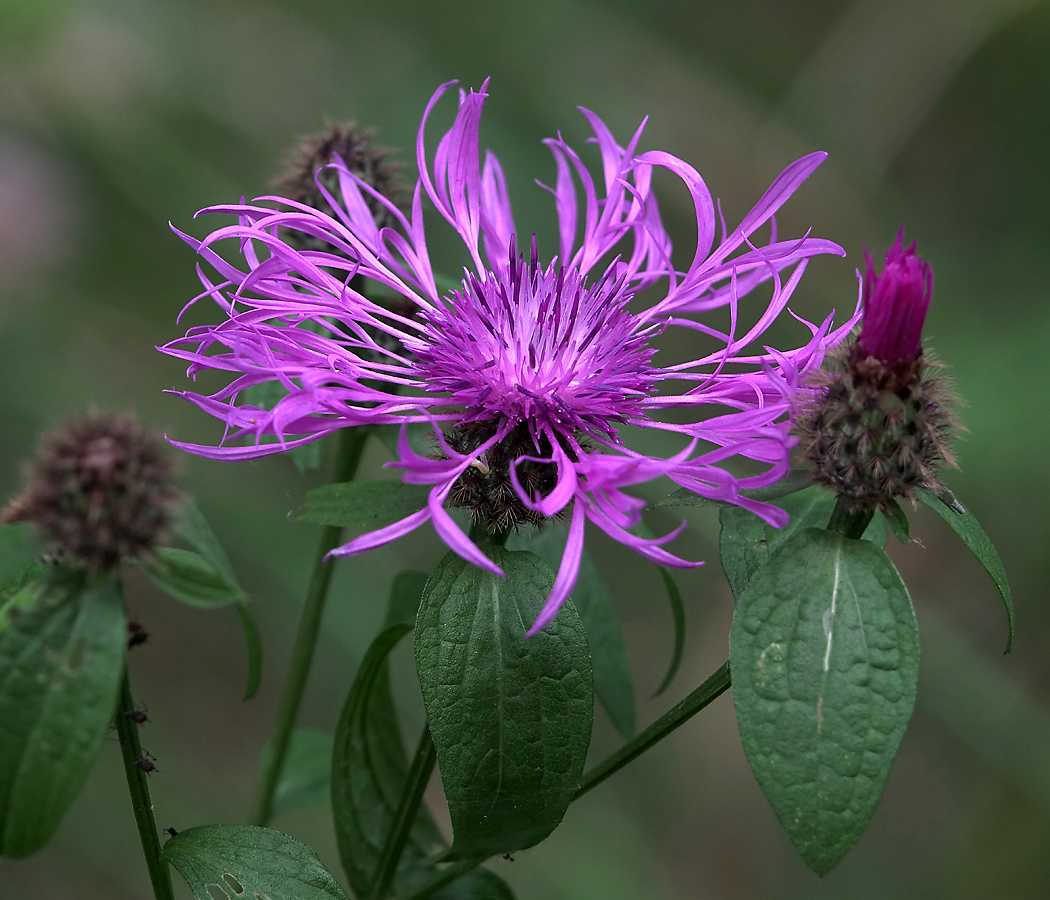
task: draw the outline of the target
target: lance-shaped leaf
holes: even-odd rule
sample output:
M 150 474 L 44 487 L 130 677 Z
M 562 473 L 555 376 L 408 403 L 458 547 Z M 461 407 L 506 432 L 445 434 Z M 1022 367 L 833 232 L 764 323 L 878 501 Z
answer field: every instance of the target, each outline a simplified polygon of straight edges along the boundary
M 789 513 L 791 519 L 782 529 L 775 528 L 747 510 L 734 506 L 724 506 L 720 512 L 720 554 L 722 565 L 735 597 L 739 597 L 751 577 L 771 556 L 775 550 L 798 530 L 807 527 L 825 528 L 836 505 L 836 494 L 816 487 L 812 487 L 797 493 L 775 500 L 775 504 Z M 881 517 L 875 516 L 865 531 L 864 538 L 883 549 L 887 540 L 887 530 Z
M 51 837 L 91 770 L 113 718 L 125 656 L 126 622 L 119 588 L 112 579 L 103 579 L 87 587 L 78 582 L 40 582 L 29 585 L 8 601 L 8 626 L 0 630 L 0 856 L 23 857 L 35 852 Z
M 743 746 L 755 777 L 802 858 L 819 874 L 827 873 L 860 838 L 876 806 L 913 709 L 917 683 L 919 652 L 917 627 L 907 590 L 885 553 L 869 541 L 854 540 L 820 529 L 806 528 L 786 540 L 754 575 L 739 598 L 729 641 L 734 698 Z
M 417 619 L 415 645 L 416 666 L 454 829 L 453 854 L 463 857 L 488 855 L 529 847 L 546 837 L 560 822 L 579 785 L 589 743 L 593 714 L 593 679 L 584 628 L 571 602 L 566 602 L 554 620 L 528 640 L 523 636 L 539 614 L 555 580 L 552 570 L 533 553 L 489 547 L 492 559 L 504 570 L 505 579 L 482 570 L 450 553 L 444 558 L 427 584 Z
M 1004 603 L 1008 621 L 1008 635 L 1005 652 L 1009 653 L 1012 648 L 1014 629 L 1014 615 L 1012 596 L 1004 566 L 993 544 L 974 516 L 952 497 L 955 506 L 950 506 L 936 496 L 925 490 L 919 488 L 916 493 L 918 499 L 936 512 L 956 533 L 970 550 L 992 578 L 998 588 Z
M 408 762 L 390 689 L 387 656 L 412 627 L 401 622 L 385 627 L 369 647 L 355 677 L 337 726 L 332 764 L 332 802 L 336 835 L 342 863 L 354 892 L 360 896 L 368 896 L 383 848 L 407 780 Z M 421 860 L 444 848 L 440 834 L 425 808 L 421 806 L 394 880 L 395 891 L 404 888 L 422 866 Z
M 310 847 L 283 833 L 265 828 L 241 825 L 212 825 L 192 828 L 178 833 L 166 842 L 162 850 L 162 858 L 173 864 L 187 883 L 197 900 L 247 900 L 251 898 L 271 898 L 275 900 L 348 900 L 347 896 Z
M 343 482 L 325 485 L 307 492 L 303 510 L 295 517 L 296 521 L 329 526 L 379 528 L 391 524 L 420 510 L 426 505 L 430 489 L 428 485 L 407 484 L 391 480 Z
M 588 552 L 583 550 L 577 582 L 572 591 L 572 601 L 583 623 L 592 657 L 595 693 L 617 731 L 627 740 L 636 733 L 636 712 L 632 674 L 620 620 L 614 601 L 596 565 Z M 520 541 L 520 547 L 535 553 L 553 568 L 560 564 L 566 543 L 565 528 L 550 527 L 532 534 L 529 539 Z
M 275 815 L 295 810 L 324 806 L 329 802 L 333 749 L 333 735 L 325 731 L 309 728 L 297 728 L 292 731 L 286 758 L 273 796 L 273 811 Z M 265 772 L 269 766 L 273 751 L 272 742 L 268 742 L 260 755 L 258 766 L 259 773 Z

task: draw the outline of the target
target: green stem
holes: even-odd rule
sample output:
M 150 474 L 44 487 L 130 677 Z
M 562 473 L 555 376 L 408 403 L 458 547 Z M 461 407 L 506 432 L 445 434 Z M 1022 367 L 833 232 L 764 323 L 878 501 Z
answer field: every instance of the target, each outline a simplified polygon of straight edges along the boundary
M 731 685 L 730 665 L 728 661 L 684 699 L 638 735 L 585 774 L 573 799 L 576 800 L 618 771 L 679 727 L 725 692 Z M 396 900 L 423 900 L 442 887 L 484 862 L 487 856 L 458 862 L 437 873 L 427 882 L 415 891 L 396 898 Z
M 578 799 L 667 736 L 712 702 L 731 686 L 730 666 L 728 660 L 697 688 L 675 706 L 647 728 L 585 774 L 574 798 Z
M 162 860 L 159 837 L 155 822 L 146 773 L 139 765 L 139 760 L 144 758 L 138 734 L 138 724 L 124 714 L 134 709 L 127 668 L 125 663 L 119 704 L 115 717 L 115 723 L 131 800 L 145 860 L 156 900 L 175 900 L 170 872 L 167 863 Z
M 386 895 L 392 881 L 416 816 L 427 784 L 436 762 L 436 750 L 428 727 L 425 725 L 408 775 L 402 797 L 382 850 L 369 897 L 373 900 L 379 900 Z
M 266 826 L 273 814 L 273 799 L 286 759 L 291 737 L 307 681 L 320 629 L 325 604 L 333 570 L 332 562 L 326 559 L 327 554 L 339 544 L 342 532 L 340 526 L 326 526 L 322 531 L 293 649 L 287 682 L 279 711 L 273 742 L 273 751 L 263 775 L 253 819 L 258 826 Z M 357 470 L 369 432 L 359 427 L 341 430 L 334 482 L 344 482 L 352 480 Z
M 827 530 L 838 533 L 853 539 L 860 539 L 873 518 L 875 509 L 854 510 L 850 501 L 840 495 L 827 526 Z

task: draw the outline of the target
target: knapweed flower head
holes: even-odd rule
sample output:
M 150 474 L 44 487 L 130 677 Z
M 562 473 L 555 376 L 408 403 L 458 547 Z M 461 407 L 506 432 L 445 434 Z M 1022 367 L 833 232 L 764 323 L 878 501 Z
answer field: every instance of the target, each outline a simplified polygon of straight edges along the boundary
M 868 353 L 888 366 L 915 359 L 921 352 L 921 335 L 932 294 L 933 274 L 929 264 L 916 255 L 917 241 L 905 250 L 903 246 L 904 231 L 903 226 L 899 231 L 895 242 L 886 253 L 885 266 L 881 274 L 875 274 L 870 256 L 865 250 L 866 270 L 863 286 L 863 316 L 862 329 L 858 341 Z
M 147 556 L 172 526 L 180 496 L 172 481 L 176 464 L 164 442 L 143 430 L 133 417 L 94 413 L 47 434 L 37 456 L 29 468 L 26 490 L 3 511 L 3 522 L 31 521 L 51 541 L 50 550 L 64 561 L 96 572 L 113 568 L 121 559 Z
M 214 459 L 245 459 L 282 451 L 354 425 L 423 423 L 433 429 L 437 449 L 427 456 L 414 450 L 403 426 L 395 462 L 405 482 L 430 485 L 428 505 L 398 522 L 356 538 L 332 552 L 349 556 L 385 544 L 429 521 L 450 549 L 481 568 L 502 573 L 451 517 L 448 507 L 464 506 L 493 533 L 558 517 L 568 521 L 568 541 L 551 593 L 533 631 L 552 619 L 576 582 L 587 521 L 650 560 L 668 566 L 694 566 L 664 548 L 682 529 L 654 539 L 631 533 L 645 504 L 626 489 L 662 476 L 704 497 L 740 504 L 780 526 L 787 514 L 739 493 L 779 481 L 789 470 L 791 412 L 799 385 L 853 325 L 810 324 L 804 345 L 783 352 L 755 344 L 788 304 L 812 255 L 843 253 L 835 243 L 807 235 L 782 241 L 773 222 L 763 244 L 755 234 L 826 157 L 815 152 L 789 165 L 737 227 L 729 231 L 702 178 L 692 166 L 664 151 L 638 151 L 642 127 L 622 147 L 597 115 L 583 109 L 602 163 L 598 180 L 561 135 L 546 142 L 555 159 L 553 198 L 558 224 L 558 254 L 543 256 L 535 236 L 520 242 L 503 168 L 491 152 L 480 158 L 479 126 L 487 84 L 479 92 L 462 90 L 455 122 L 429 154 L 426 123 L 450 83 L 439 88 L 425 109 L 416 144 L 419 176 L 406 214 L 338 158 L 316 181 L 331 214 L 285 197 L 207 209 L 238 217 L 200 241 L 181 234 L 218 277 L 200 271 L 204 292 L 224 313 L 218 325 L 198 326 L 161 349 L 189 362 L 189 374 L 215 369 L 233 374 L 230 383 L 212 395 L 182 394 L 225 423 L 224 446 L 177 445 Z M 650 183 L 656 170 L 665 170 L 683 182 L 695 211 L 697 238 L 684 270 L 676 266 Z M 458 236 L 470 261 L 450 287 L 434 273 L 424 221 L 425 198 Z M 680 451 L 666 458 L 635 450 L 623 439 L 624 426 L 678 435 Z M 711 349 L 683 361 L 661 362 L 656 341 L 673 328 Z M 287 393 L 271 410 L 246 402 L 245 391 L 264 382 L 279 382 Z M 747 319 L 744 299 L 760 285 L 772 290 L 763 307 Z M 755 474 L 736 478 L 724 466 L 734 456 L 757 463 Z M 324 243 L 328 250 L 299 250 L 286 236 L 295 231 Z M 231 265 L 214 248 L 221 241 L 235 242 L 243 262 Z M 370 206 L 380 203 L 396 224 L 379 227 Z M 390 297 L 411 305 L 411 316 L 398 312 Z M 335 172 L 339 194 L 325 186 Z
M 915 253 L 916 244 L 903 248 L 904 228 L 886 254 L 884 271 L 877 275 L 866 251 L 866 272 L 862 281 L 862 326 L 857 340 L 835 349 L 828 358 L 827 369 L 813 380 L 818 387 L 817 398 L 799 419 L 799 431 L 806 456 L 814 464 L 813 479 L 848 499 L 853 510 L 887 509 L 896 497 L 912 499 L 916 486 L 938 493 L 942 490 L 937 471 L 946 464 L 954 465 L 949 443 L 958 425 L 951 410 L 954 398 L 946 378 L 930 373 L 931 366 L 922 349 L 921 334 L 932 293 L 933 269 Z

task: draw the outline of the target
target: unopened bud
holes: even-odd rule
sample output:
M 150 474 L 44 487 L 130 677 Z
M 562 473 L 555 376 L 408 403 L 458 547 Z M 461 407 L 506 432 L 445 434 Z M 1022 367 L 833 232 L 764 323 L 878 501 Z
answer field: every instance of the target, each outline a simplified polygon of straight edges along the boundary
M 27 487 L 3 512 L 2 522 L 24 521 L 34 523 L 51 542 L 51 550 L 64 560 L 97 571 L 111 569 L 123 558 L 145 556 L 165 535 L 173 521 L 179 496 L 171 481 L 176 464 L 161 441 L 143 430 L 133 418 L 96 413 L 48 434 L 28 472 Z
M 938 367 L 923 356 L 921 334 L 932 291 L 932 268 L 915 254 L 915 245 L 903 249 L 903 227 L 887 254 L 885 270 L 876 276 L 869 257 L 863 292 L 863 323 L 858 340 L 842 344 L 831 353 L 813 385 L 816 394 L 799 416 L 797 426 L 802 450 L 813 465 L 813 479 L 848 500 L 853 510 L 886 509 L 896 497 L 912 498 L 915 487 L 924 487 L 936 493 L 942 487 L 937 471 L 945 465 L 955 465 L 949 446 L 958 425 L 950 408 L 954 399 L 948 380 L 929 371 Z
M 858 343 L 871 355 L 888 365 L 917 358 L 921 351 L 921 334 L 932 294 L 933 276 L 931 266 L 915 254 L 916 241 L 906 251 L 903 247 L 904 227 L 898 233 L 896 240 L 886 254 L 883 273 L 876 275 L 873 269 L 871 257 L 865 253 L 867 267 L 863 292 L 863 325 Z

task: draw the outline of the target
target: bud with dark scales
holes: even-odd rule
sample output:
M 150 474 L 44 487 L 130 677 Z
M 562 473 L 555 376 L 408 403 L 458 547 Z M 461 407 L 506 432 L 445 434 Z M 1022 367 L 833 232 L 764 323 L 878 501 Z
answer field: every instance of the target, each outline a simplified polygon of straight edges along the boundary
M 923 487 L 940 494 L 942 486 L 936 471 L 945 465 L 956 465 L 950 451 L 951 438 L 958 426 L 950 408 L 954 398 L 947 380 L 929 370 L 939 367 L 925 356 L 921 343 L 921 333 L 932 292 L 933 277 L 930 265 L 915 254 L 916 244 L 903 248 L 903 227 L 888 252 L 883 273 L 875 274 L 870 256 L 865 254 L 867 268 L 863 286 L 863 319 L 859 338 L 835 349 L 826 359 L 826 368 L 814 378 L 817 396 L 799 418 L 798 429 L 804 454 L 814 464 L 813 480 L 837 492 L 854 511 L 887 509 L 895 498 L 913 499 L 914 488 Z
M 176 464 L 161 441 L 143 430 L 133 418 L 96 413 L 55 431 L 45 438 L 36 460 L 30 465 L 26 490 L 5 509 L 3 522 L 32 521 L 51 542 L 50 550 L 64 562 L 97 571 L 112 569 L 122 558 L 146 556 L 170 529 L 180 495 L 171 483 Z
M 296 149 L 290 154 L 285 174 L 277 179 L 274 186 L 284 197 L 303 204 L 339 220 L 339 216 L 329 200 L 334 197 L 340 205 L 343 201 L 339 169 L 332 165 L 338 160 L 367 185 L 400 208 L 407 192 L 398 174 L 403 166 L 390 160 L 395 151 L 374 145 L 375 131 L 361 128 L 352 122 L 342 125 L 330 125 L 327 133 L 303 138 Z M 297 249 L 332 251 L 332 245 L 303 231 L 287 231 L 286 237 Z M 362 192 L 362 196 L 378 227 L 392 226 L 396 222 L 391 213 L 373 197 Z

